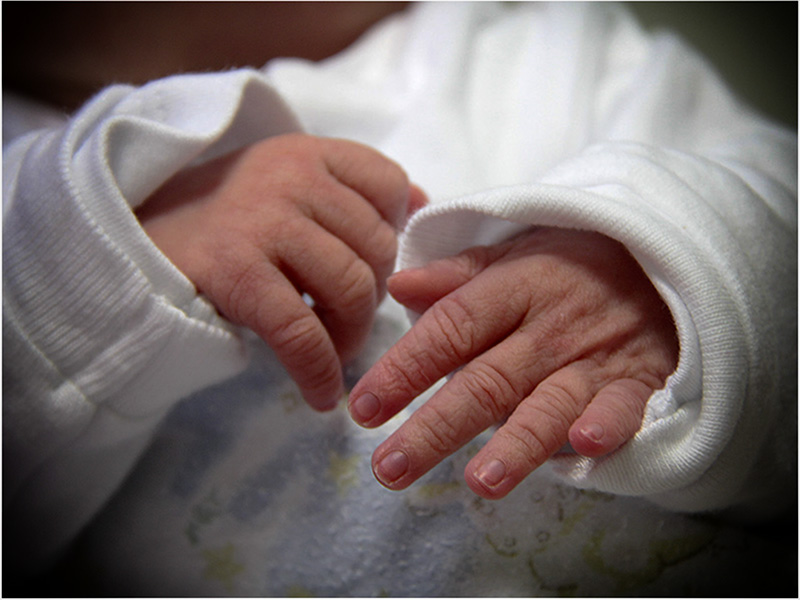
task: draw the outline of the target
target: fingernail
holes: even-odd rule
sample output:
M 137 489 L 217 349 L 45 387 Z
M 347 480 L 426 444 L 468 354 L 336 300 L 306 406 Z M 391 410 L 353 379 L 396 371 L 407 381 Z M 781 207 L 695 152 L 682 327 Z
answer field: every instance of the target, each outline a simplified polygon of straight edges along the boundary
M 350 412 L 354 419 L 362 424 L 370 421 L 379 413 L 381 406 L 380 400 L 373 393 L 367 392 L 350 401 Z
M 584 437 L 593 442 L 597 443 L 601 441 L 604 435 L 605 431 L 602 425 L 598 423 L 591 423 L 581 428 L 580 432 Z
M 409 466 L 409 460 L 407 455 L 401 451 L 393 451 L 384 457 L 375 467 L 375 476 L 385 485 L 393 483 L 405 474 Z
M 495 459 L 483 465 L 476 473 L 476 476 L 482 483 L 488 487 L 494 487 L 500 483 L 504 478 L 506 474 L 506 469 L 504 463 L 497 459 Z

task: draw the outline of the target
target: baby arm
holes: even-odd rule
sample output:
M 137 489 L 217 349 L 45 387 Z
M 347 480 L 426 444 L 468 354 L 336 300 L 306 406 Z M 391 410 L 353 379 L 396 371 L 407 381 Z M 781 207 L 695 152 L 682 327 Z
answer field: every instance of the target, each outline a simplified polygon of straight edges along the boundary
M 676 368 L 679 346 L 670 312 L 638 264 L 621 244 L 596 233 L 542 227 L 495 246 L 472 248 L 455 257 L 434 262 L 425 267 L 396 273 L 389 281 L 389 290 L 400 303 L 423 314 L 413 328 L 368 371 L 350 394 L 350 412 L 358 423 L 370 427 L 381 425 L 439 379 L 455 370 L 455 375 L 374 452 L 373 468 L 378 479 L 392 490 L 405 488 L 450 454 L 489 427 L 503 423 L 465 469 L 465 479 L 474 492 L 486 498 L 501 498 L 569 441 L 577 452 L 590 457 L 608 454 L 631 438 L 640 427 L 646 400 Z
M 343 394 L 342 363 L 355 356 L 368 335 L 377 304 L 385 292 L 385 279 L 393 269 L 397 245 L 396 229 L 404 223 L 407 210 L 424 202 L 422 192 L 409 185 L 406 175 L 398 166 L 375 151 L 355 143 L 298 134 L 271 138 L 216 160 L 180 172 L 152 195 L 137 215 L 153 242 L 231 322 L 251 328 L 271 346 L 312 407 L 323 411 L 334 407 Z M 313 298 L 313 307 L 303 300 L 303 292 Z

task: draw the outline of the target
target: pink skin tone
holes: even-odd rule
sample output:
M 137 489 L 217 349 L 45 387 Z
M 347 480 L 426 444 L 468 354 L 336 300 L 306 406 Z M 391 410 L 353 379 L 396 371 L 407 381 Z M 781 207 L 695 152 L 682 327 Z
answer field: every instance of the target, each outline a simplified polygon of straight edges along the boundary
M 344 394 L 342 366 L 360 350 L 370 331 L 376 307 L 386 292 L 385 280 L 393 270 L 397 247 L 396 233 L 404 224 L 408 215 L 426 202 L 423 193 L 411 184 L 401 168 L 377 152 L 356 143 L 297 134 L 271 138 L 227 156 L 178 173 L 150 197 L 137 214 L 143 228 L 157 246 L 231 322 L 251 328 L 270 345 L 311 406 L 318 410 L 332 410 Z M 302 299 L 303 292 L 314 298 L 313 309 Z
M 465 481 L 476 494 L 488 499 L 502 498 L 569 441 L 575 451 L 590 458 L 609 454 L 633 437 L 641 425 L 645 405 L 653 391 L 662 387 L 677 365 L 679 346 L 670 312 L 642 270 L 622 245 L 598 233 L 541 227 L 494 246 L 472 248 L 459 255 L 395 274 L 388 281 L 389 292 L 402 304 L 422 314 L 414 326 L 363 376 L 350 395 L 349 409 L 355 421 L 370 428 L 383 424 L 439 379 L 455 371 L 454 375 L 373 453 L 373 469 L 378 480 L 389 489 L 402 490 L 484 430 L 502 423 L 465 469 Z
M 150 197 L 136 215 L 153 241 L 229 321 L 251 328 L 271 346 L 311 406 L 318 410 L 332 410 L 343 394 L 342 366 L 362 348 L 371 328 L 375 311 L 387 288 L 398 301 L 423 315 L 410 331 L 368 371 L 350 394 L 349 410 L 357 423 L 373 428 L 385 422 L 443 376 L 459 371 L 374 452 L 373 467 L 378 480 L 391 489 L 403 489 L 488 427 L 503 423 L 466 467 L 465 480 L 476 493 L 487 498 L 501 498 L 568 441 L 584 456 L 604 456 L 629 440 L 639 428 L 647 399 L 676 368 L 678 345 L 671 315 L 648 279 L 622 245 L 596 233 L 540 228 L 494 246 L 471 248 L 460 255 L 392 275 L 399 231 L 409 215 L 427 203 L 424 194 L 410 183 L 401 168 L 377 152 L 355 143 L 297 134 L 272 138 L 227 156 L 178 173 Z M 303 300 L 303 292 L 314 298 L 313 308 Z

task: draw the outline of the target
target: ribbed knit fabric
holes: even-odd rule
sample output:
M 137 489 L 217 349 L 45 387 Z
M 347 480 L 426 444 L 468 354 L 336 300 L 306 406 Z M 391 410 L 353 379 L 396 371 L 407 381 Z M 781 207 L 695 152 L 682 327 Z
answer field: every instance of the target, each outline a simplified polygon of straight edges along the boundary
M 236 332 L 151 243 L 131 211 L 174 173 L 186 165 L 298 127 L 291 114 L 257 72 L 239 71 L 216 75 L 183 76 L 156 82 L 140 89 L 120 85 L 103 91 L 64 127 L 32 133 L 10 146 L 4 157 L 3 284 L 4 384 L 4 518 L 9 527 L 25 531 L 31 547 L 18 549 L 30 565 L 72 537 L 121 482 L 166 411 L 185 395 L 235 374 L 246 365 L 246 351 Z

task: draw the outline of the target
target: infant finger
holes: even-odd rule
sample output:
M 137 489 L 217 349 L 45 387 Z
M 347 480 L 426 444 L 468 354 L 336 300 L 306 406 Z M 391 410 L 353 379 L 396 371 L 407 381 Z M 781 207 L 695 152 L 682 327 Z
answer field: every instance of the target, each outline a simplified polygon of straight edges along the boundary
M 405 223 L 411 191 L 408 178 L 404 170 L 394 162 L 372 148 L 350 141 L 320 138 L 324 151 L 324 160 L 330 173 L 343 184 L 356 191 L 374 205 L 386 221 L 396 229 L 400 229 Z M 414 202 L 418 202 L 418 198 L 414 195 Z
M 506 337 L 519 322 L 529 307 L 527 289 L 518 277 L 510 279 L 502 269 L 490 273 L 483 270 L 509 252 L 510 244 L 490 247 L 476 247 L 423 268 L 416 274 L 409 272 L 399 275 L 400 279 L 395 291 L 403 288 L 402 278 L 412 281 L 410 287 L 414 287 L 414 279 L 418 279 L 418 291 L 435 295 L 453 287 L 457 288 L 430 306 L 424 298 L 418 305 L 426 311 L 417 323 L 363 376 L 350 395 L 350 412 L 355 422 L 368 427 L 378 426 L 395 414 L 437 381 L 463 365 L 492 345 Z M 505 294 L 502 310 L 498 310 L 497 289 Z M 435 283 L 443 271 L 447 274 L 447 285 Z M 485 278 L 476 276 L 486 272 Z
M 445 458 L 488 428 L 506 419 L 520 402 L 532 392 L 541 379 L 553 370 L 553 365 L 545 355 L 538 360 L 533 359 L 535 345 L 528 333 L 517 332 L 472 361 L 453 375 L 452 379 L 410 416 L 408 420 L 375 451 L 373 462 L 375 475 L 382 484 L 391 489 L 400 489 L 407 486 Z M 400 457 L 404 459 L 405 470 L 401 472 L 397 465 Z
M 569 434 L 569 441 L 574 450 L 585 457 L 597 457 L 609 454 L 631 439 L 641 427 L 643 416 L 647 402 L 654 390 L 648 385 L 635 379 L 622 379 L 611 383 L 598 392 L 575 423 L 571 427 Z
M 397 250 L 397 233 L 391 225 L 386 222 L 374 206 L 355 191 L 333 179 L 329 179 L 316 193 L 316 201 L 309 203 L 306 210 L 319 225 L 346 244 L 372 268 L 379 292 L 379 299 L 385 295 L 385 282 L 394 269 Z
M 406 269 L 393 274 L 386 283 L 393 298 L 411 310 L 422 313 L 440 299 L 468 282 L 489 266 L 508 255 L 516 247 L 509 241 L 491 246 L 475 246 L 463 251 L 457 255 L 433 261 L 422 267 Z
M 529 396 L 522 401 L 476 456 L 469 462 L 465 470 L 465 478 L 468 485 L 477 495 L 490 499 L 502 498 L 532 472 L 567 443 L 570 426 L 576 420 L 592 397 L 591 379 L 586 376 L 586 368 L 579 361 L 556 372 L 542 381 Z
M 443 259 L 432 263 L 424 267 L 404 270 L 393 274 L 387 281 L 387 286 L 390 294 L 398 302 L 404 306 L 418 313 L 423 313 L 435 303 L 465 283 L 471 278 L 472 274 L 461 268 L 459 262 L 454 259 Z
M 380 425 L 406 406 L 416 397 L 440 379 L 465 364 L 508 335 L 518 323 L 525 309 L 518 305 L 521 299 L 509 292 L 504 311 L 490 310 L 498 302 L 493 286 L 475 286 L 470 282 L 434 304 L 400 340 L 385 353 L 361 379 L 350 394 L 350 411 L 354 420 L 363 426 L 373 427 Z
M 264 260 L 255 262 L 238 277 L 231 289 L 226 294 L 226 314 L 233 322 L 249 327 L 271 347 L 289 374 L 299 387 L 303 396 L 312 407 L 318 410 L 329 410 L 335 407 L 344 392 L 342 369 L 332 341 L 316 314 L 304 301 L 293 285 L 270 263 Z
M 378 292 L 374 271 L 348 245 L 312 221 L 305 220 L 292 225 L 290 235 L 293 242 L 282 247 L 279 258 L 281 262 L 280 267 L 295 286 L 312 297 L 315 303 L 314 309 L 324 324 L 343 363 L 351 360 L 363 345 L 370 331 L 378 301 Z

